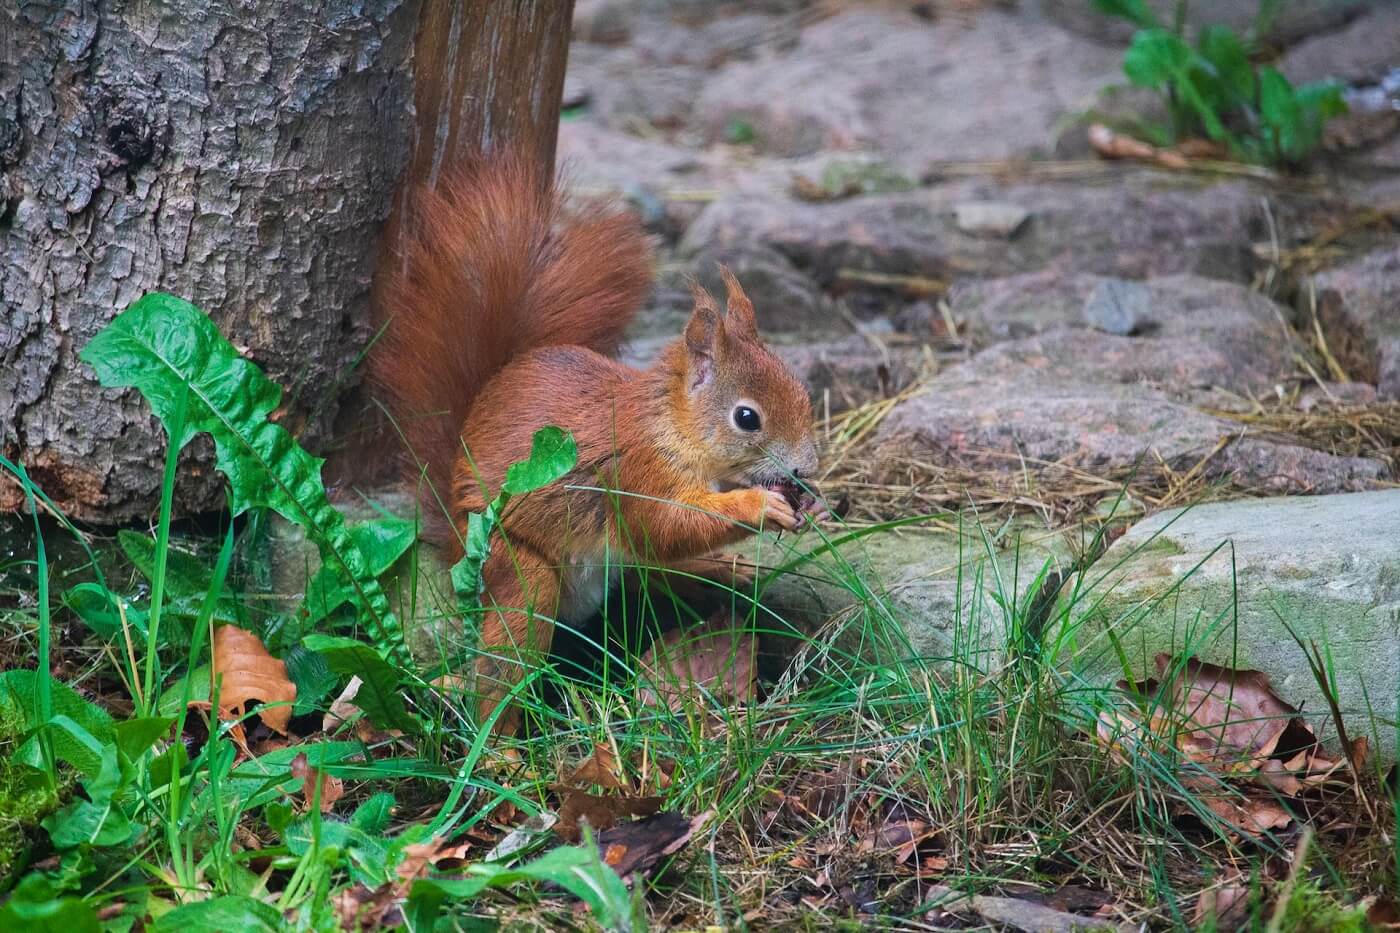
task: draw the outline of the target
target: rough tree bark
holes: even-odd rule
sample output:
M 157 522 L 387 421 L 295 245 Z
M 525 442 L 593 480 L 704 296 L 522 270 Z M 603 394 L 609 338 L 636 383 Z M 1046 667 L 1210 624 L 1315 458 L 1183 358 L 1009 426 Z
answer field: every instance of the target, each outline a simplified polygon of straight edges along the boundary
M 72 516 L 97 522 L 146 517 L 155 508 L 165 439 L 139 396 L 100 388 L 76 353 L 116 313 L 148 290 L 186 296 L 211 314 L 226 335 L 285 388 L 283 421 L 312 445 L 325 439 L 371 330 L 368 299 L 378 235 L 407 166 L 411 177 L 422 177 L 454 150 L 518 134 L 552 151 L 572 1 L 478 0 L 207 0 L 30 0 L 0 4 L 0 450 L 23 461 L 42 487 Z M 195 443 L 185 454 L 176 501 L 184 513 L 218 508 L 222 493 L 208 446 Z M 19 506 L 15 485 L 0 479 L 0 509 Z M 428 103 L 440 117 L 427 130 Z

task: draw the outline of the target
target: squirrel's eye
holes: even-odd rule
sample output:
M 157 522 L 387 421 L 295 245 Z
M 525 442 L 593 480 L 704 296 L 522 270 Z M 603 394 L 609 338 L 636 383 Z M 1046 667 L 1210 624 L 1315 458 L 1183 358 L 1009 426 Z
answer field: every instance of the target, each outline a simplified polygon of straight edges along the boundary
M 751 432 L 758 431 L 761 426 L 761 420 L 759 414 L 750 407 L 741 405 L 735 408 L 732 415 L 735 426 L 744 431 Z

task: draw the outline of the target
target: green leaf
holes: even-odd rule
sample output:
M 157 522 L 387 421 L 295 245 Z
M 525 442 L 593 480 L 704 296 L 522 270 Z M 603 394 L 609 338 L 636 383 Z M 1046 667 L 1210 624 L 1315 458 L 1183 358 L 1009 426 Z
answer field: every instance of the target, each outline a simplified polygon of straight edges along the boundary
M 606 929 L 624 931 L 632 929 L 631 901 L 625 884 L 613 870 L 603 863 L 594 846 L 558 847 L 533 862 L 513 868 L 487 863 L 479 863 L 468 867 L 468 877 L 449 879 L 428 878 L 416 881 L 412 886 L 405 912 L 413 921 L 413 929 L 431 929 L 442 904 L 449 900 L 470 900 L 489 887 L 506 887 L 527 881 L 553 883 L 580 898 L 592 909 L 594 920 Z
M 173 547 L 168 547 L 165 574 L 165 585 L 172 594 L 203 594 L 209 587 L 210 570 L 199 558 Z M 118 543 L 130 563 L 150 582 L 155 575 L 157 541 L 147 535 L 124 529 L 117 533 Z
M 356 547 L 365 555 L 371 573 L 376 577 L 383 576 L 414 543 L 417 530 L 414 522 L 392 517 L 382 517 L 359 523 L 349 528 L 349 534 Z M 297 616 L 302 627 L 313 626 L 353 598 L 353 591 L 332 568 L 322 566 L 307 585 L 305 596 Z
M 1131 83 L 1150 88 L 1163 89 L 1174 79 L 1184 74 L 1192 59 L 1191 50 L 1181 38 L 1164 29 L 1152 28 L 1137 32 L 1125 54 L 1123 68 Z
M 1260 116 L 1270 133 L 1277 155 L 1285 159 L 1292 160 L 1306 153 L 1306 148 L 1303 144 L 1306 132 L 1305 114 L 1291 84 L 1283 74 L 1270 66 L 1260 70 Z
M 1160 25 L 1154 13 L 1148 8 L 1143 0 L 1092 0 L 1094 8 L 1102 14 L 1122 18 L 1142 28 L 1152 28 Z
M 388 827 L 396 801 L 392 794 L 382 792 L 374 795 L 359 806 L 351 817 L 351 822 L 367 834 L 382 835 Z
M 129 600 L 95 583 L 81 583 L 64 592 L 63 601 L 95 634 L 107 641 L 123 638 L 122 623 L 123 614 L 131 632 L 133 643 L 139 639 L 144 641 L 148 620 L 146 612 L 138 608 Z
M 32 931 L 36 933 L 96 933 L 99 929 L 97 918 L 92 906 L 77 898 L 62 896 L 60 888 L 44 874 L 35 872 L 22 879 L 0 910 L 0 929 Z
M 340 682 L 339 676 L 331 670 L 323 656 L 298 644 L 290 650 L 284 658 L 288 677 L 297 688 L 297 695 L 292 714 L 299 716 L 318 708 Z
M 1201 57 L 1210 65 L 1215 77 L 1226 92 L 1234 98 L 1237 105 L 1254 101 L 1256 85 L 1254 70 L 1249 60 L 1247 50 L 1237 35 L 1228 27 L 1213 25 L 1202 29 L 1198 41 Z
M 235 515 L 256 507 L 268 507 L 306 530 L 321 551 L 323 562 L 340 574 L 352 590 L 352 602 L 364 618 L 375 641 L 399 663 L 410 664 L 403 633 L 368 562 L 349 535 L 342 515 L 328 503 L 320 473 L 324 461 L 309 454 L 270 417 L 281 401 L 281 390 L 232 347 L 209 318 L 193 305 L 174 296 L 158 293 L 144 296 L 105 327 L 79 354 L 93 368 L 104 386 L 139 388 L 168 430 L 178 407 L 186 407 L 185 429 L 170 442 L 181 448 L 196 431 L 209 432 L 214 439 L 217 465 L 228 479 L 229 504 Z
M 415 735 L 422 731 L 421 725 L 406 709 L 399 689 L 401 681 L 400 673 L 369 646 L 349 638 L 324 635 L 309 635 L 303 641 L 304 647 L 322 656 L 331 671 L 342 676 L 358 676 L 362 681 L 353 703 L 380 728 L 393 728 Z
M 533 436 L 531 451 L 528 459 L 511 465 L 507 470 L 503 491 L 511 495 L 521 495 L 545 487 L 566 475 L 576 464 L 578 455 L 576 443 L 571 434 L 551 425 L 540 428 Z
M 87 775 L 99 773 L 101 766 L 101 748 L 116 741 L 112 719 L 104 710 L 82 698 L 67 685 L 57 682 L 51 683 L 51 700 L 52 718 L 50 723 L 39 723 L 35 672 L 27 669 L 16 669 L 0 673 L 0 721 L 21 722 L 25 732 L 31 734 L 13 755 L 20 763 L 42 768 L 43 763 L 35 733 L 61 717 L 73 723 L 82 731 L 78 734 L 62 729 L 48 729 L 47 734 L 53 745 L 53 753 Z
M 464 556 L 449 570 L 460 612 L 467 617 L 479 607 L 482 588 L 481 573 L 489 553 L 491 536 L 499 523 L 504 507 L 512 496 L 524 494 L 543 488 L 567 475 L 577 463 L 577 447 L 573 435 L 549 424 L 535 432 L 529 458 L 509 466 L 501 491 L 482 513 L 470 513 L 464 542 Z
M 159 918 L 152 927 L 154 933 L 276 933 L 284 928 L 283 917 L 274 906 L 245 896 L 226 895 L 180 906 Z
M 116 743 L 119 750 L 129 761 L 136 761 L 158 740 L 169 735 L 171 727 L 177 719 L 172 716 L 157 716 L 155 717 L 137 718 L 116 723 L 114 727 Z

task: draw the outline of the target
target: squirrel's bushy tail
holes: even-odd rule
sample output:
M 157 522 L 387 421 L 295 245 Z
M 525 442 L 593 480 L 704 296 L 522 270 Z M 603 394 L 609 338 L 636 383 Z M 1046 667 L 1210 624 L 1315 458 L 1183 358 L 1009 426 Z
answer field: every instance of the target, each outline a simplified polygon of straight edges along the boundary
M 370 374 L 407 444 L 410 468 L 415 477 L 425 470 L 431 489 L 423 489 L 423 516 L 437 524 L 450 500 L 453 466 L 461 452 L 460 433 L 471 404 L 486 382 L 516 356 L 545 345 L 579 345 L 612 355 L 650 287 L 650 248 L 640 225 L 625 213 L 598 207 L 576 208 L 564 201 L 550 177 L 537 164 L 514 156 L 492 156 L 466 164 L 440 181 L 436 188 L 417 193 L 398 252 L 386 257 L 385 276 L 377 298 L 384 331 L 370 355 Z

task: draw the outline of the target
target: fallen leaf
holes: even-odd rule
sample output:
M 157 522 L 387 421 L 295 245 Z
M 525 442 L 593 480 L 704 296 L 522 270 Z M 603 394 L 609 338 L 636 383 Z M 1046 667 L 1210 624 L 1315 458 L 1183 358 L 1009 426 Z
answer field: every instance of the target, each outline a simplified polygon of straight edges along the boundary
M 1203 890 L 1198 897 L 1194 915 L 1194 925 L 1199 928 L 1213 923 L 1213 929 L 1224 931 L 1237 929 L 1247 921 L 1249 916 L 1248 901 L 1249 887 L 1236 881 Z
M 571 843 L 576 843 L 581 837 L 581 824 L 586 822 L 595 833 L 612 828 L 623 817 L 648 817 L 657 813 L 662 802 L 660 797 L 631 797 L 595 795 L 579 789 L 572 789 L 567 791 L 558 812 L 558 820 L 553 829 L 560 837 Z
M 1211 760 L 1224 766 L 1254 769 L 1277 750 L 1280 738 L 1298 716 L 1298 710 L 1281 700 L 1272 690 L 1267 675 L 1253 670 L 1236 671 L 1188 658 L 1181 665 L 1174 665 L 1170 655 L 1161 654 L 1155 659 L 1159 673 L 1168 685 L 1169 709 L 1183 720 L 1177 744 L 1194 760 Z
M 1257 838 L 1271 831 L 1285 828 L 1293 819 L 1292 815 L 1275 801 L 1256 797 L 1243 797 L 1213 794 L 1199 796 L 1199 801 L 1224 822 L 1248 836 Z
M 591 784 L 611 789 L 621 789 L 627 787 L 627 783 L 621 776 L 622 772 L 617 757 L 609 746 L 603 743 L 597 743 L 591 756 L 577 767 L 568 779 L 569 784 Z
M 372 890 L 362 883 L 357 883 L 330 896 L 331 909 L 339 921 L 339 928 L 346 930 L 366 930 L 382 927 L 388 928 L 402 926 L 403 919 L 397 903 L 402 894 L 394 884 L 385 883 Z
M 426 842 L 408 845 L 404 849 L 404 855 L 396 869 L 396 874 L 405 889 L 408 883 L 424 875 L 429 866 L 435 866 L 444 861 L 463 859 L 470 847 L 468 844 L 444 845 L 440 838 L 434 838 Z
M 214 630 L 212 675 L 219 683 L 219 719 L 227 721 L 241 718 L 245 713 L 247 704 L 254 699 L 266 704 L 285 704 L 259 707 L 257 715 L 267 727 L 282 735 L 286 735 L 297 693 L 296 687 L 287 676 L 285 663 L 271 656 L 257 636 L 233 625 L 221 625 Z M 242 725 L 235 727 L 242 745 Z
M 597 834 L 597 845 L 604 854 L 604 859 L 625 881 L 634 875 L 647 873 L 663 859 L 679 851 L 712 816 L 714 811 L 708 811 L 692 819 L 672 812 L 658 812 L 645 818 L 620 824 Z
M 305 806 L 309 809 L 317 803 L 317 784 L 319 780 L 319 808 L 322 813 L 329 813 L 337 801 L 343 797 L 345 793 L 343 783 L 340 779 L 311 767 L 306 754 L 302 752 L 293 758 L 290 767 L 291 775 L 303 781 L 302 793 Z
M 735 629 L 728 613 L 721 611 L 701 626 L 692 630 L 676 629 L 655 642 L 640 661 L 640 668 L 652 684 L 639 690 L 639 700 L 644 706 L 663 702 L 672 710 L 678 710 L 686 698 L 708 694 L 722 701 L 748 702 L 756 696 L 756 640 L 752 632 Z
M 866 834 L 857 845 L 857 852 L 862 854 L 877 851 L 895 850 L 896 863 L 902 864 L 908 861 L 916 851 L 918 843 L 931 837 L 933 833 L 929 823 L 921 820 L 901 820 L 888 821 Z
M 328 733 L 334 733 L 347 723 L 353 723 L 353 731 L 357 739 L 368 744 L 378 744 L 392 738 L 399 738 L 403 736 L 402 731 L 396 729 L 382 730 L 373 725 L 353 701 L 362 685 L 362 680 L 357 676 L 352 676 L 346 686 L 333 702 L 322 720 L 322 730 Z

